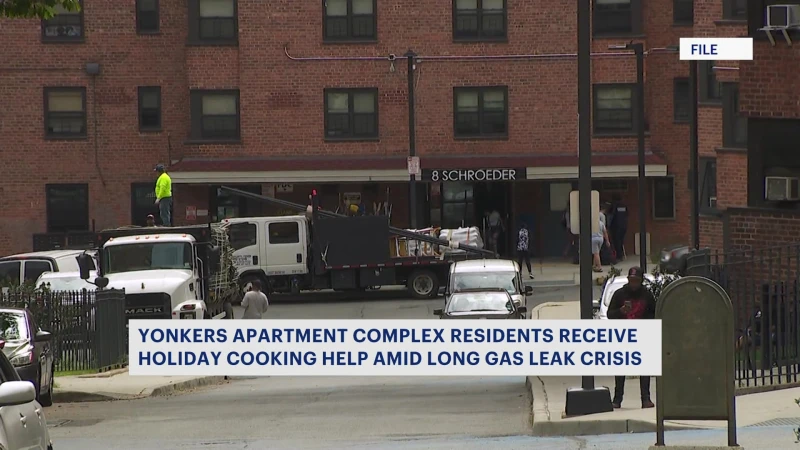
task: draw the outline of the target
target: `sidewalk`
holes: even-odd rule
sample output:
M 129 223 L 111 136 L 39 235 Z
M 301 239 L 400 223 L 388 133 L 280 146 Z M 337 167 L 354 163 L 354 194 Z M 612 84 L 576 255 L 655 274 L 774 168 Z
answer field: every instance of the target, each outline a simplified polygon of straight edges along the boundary
M 533 435 L 538 436 L 573 436 L 649 432 L 655 432 L 656 420 L 656 408 L 642 410 L 638 397 L 638 379 L 629 379 L 626 383 L 626 396 L 620 409 L 613 412 L 580 417 L 564 418 L 567 388 L 580 387 L 581 377 L 544 377 L 528 376 L 526 382 L 532 394 Z M 800 409 L 793 399 L 800 398 L 800 388 L 794 388 L 762 393 L 736 396 L 737 428 L 759 425 L 779 419 L 800 424 Z M 558 320 L 579 318 L 579 302 L 543 303 L 532 310 L 531 319 Z M 720 421 L 665 421 L 665 429 L 670 430 L 725 428 L 728 423 Z M 596 386 L 608 386 L 613 393 L 614 382 L 613 377 L 595 377 Z M 651 385 L 653 401 L 657 402 L 654 380 Z
M 525 284 L 534 287 L 554 287 L 575 286 L 579 285 L 580 278 L 579 265 L 572 264 L 571 260 L 564 258 L 552 258 L 544 259 L 538 258 L 532 260 L 532 265 L 534 280 L 529 280 L 527 268 L 522 267 L 522 273 L 524 278 Z M 630 267 L 637 266 L 639 262 L 638 257 L 633 256 L 615 265 L 622 273 L 626 273 Z M 601 279 L 600 284 L 605 279 L 611 266 L 603 266 L 603 272 L 597 273 L 593 272 L 593 278 L 597 284 L 597 279 Z M 648 271 L 652 271 L 652 265 L 648 264 Z
M 53 398 L 54 403 L 62 403 L 85 402 L 134 399 L 157 396 L 166 396 L 174 393 L 212 384 L 218 384 L 223 382 L 228 378 L 220 376 L 200 377 L 137 376 L 129 376 L 127 369 L 121 369 L 105 373 L 73 376 L 56 377 Z

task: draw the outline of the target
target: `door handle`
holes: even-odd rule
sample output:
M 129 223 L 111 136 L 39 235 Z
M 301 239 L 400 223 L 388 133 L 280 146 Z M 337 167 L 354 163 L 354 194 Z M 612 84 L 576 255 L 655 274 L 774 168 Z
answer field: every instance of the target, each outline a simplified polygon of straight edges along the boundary
M 252 264 L 254 265 L 258 265 L 258 256 L 253 256 L 252 259 Z
M 296 259 L 297 263 L 302 263 L 302 255 L 301 253 L 297 253 L 296 255 Z

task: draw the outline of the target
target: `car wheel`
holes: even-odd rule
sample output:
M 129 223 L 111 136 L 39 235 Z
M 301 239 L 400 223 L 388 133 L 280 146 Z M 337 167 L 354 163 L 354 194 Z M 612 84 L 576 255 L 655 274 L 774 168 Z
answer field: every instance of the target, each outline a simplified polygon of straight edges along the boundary
M 43 407 L 47 407 L 52 406 L 53 402 L 52 398 L 53 394 L 54 376 L 54 368 L 51 368 L 50 384 L 46 393 L 40 394 L 39 402 Z M 41 385 L 41 377 L 40 379 L 40 387 Z

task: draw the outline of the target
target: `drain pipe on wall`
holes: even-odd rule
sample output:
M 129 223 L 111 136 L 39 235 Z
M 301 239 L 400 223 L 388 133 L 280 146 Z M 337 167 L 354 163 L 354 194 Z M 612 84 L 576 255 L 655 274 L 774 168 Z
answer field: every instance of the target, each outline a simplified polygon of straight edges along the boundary
M 99 114 L 97 108 L 97 94 L 96 83 L 97 77 L 100 73 L 100 63 L 87 63 L 85 69 L 87 74 L 91 76 L 92 100 L 93 130 L 94 154 L 95 165 L 98 175 L 103 186 L 106 187 L 106 182 L 102 172 L 99 160 L 98 123 Z

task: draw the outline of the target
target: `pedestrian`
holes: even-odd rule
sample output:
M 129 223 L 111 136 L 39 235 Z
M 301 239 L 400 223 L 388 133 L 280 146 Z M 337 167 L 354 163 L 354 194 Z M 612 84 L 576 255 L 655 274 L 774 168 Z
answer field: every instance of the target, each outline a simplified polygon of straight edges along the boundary
M 655 318 L 656 300 L 650 291 L 643 285 L 644 277 L 642 267 L 632 267 L 628 273 L 628 283 L 614 293 L 610 301 L 607 315 L 609 319 L 623 319 L 634 320 Z M 642 408 L 650 408 L 654 407 L 650 394 L 650 388 L 651 380 L 649 376 L 640 376 L 640 391 Z M 625 383 L 625 376 L 616 376 L 614 397 L 612 404 L 615 409 L 620 408 L 623 400 Z
M 529 274 L 530 279 L 534 279 L 531 263 L 529 248 L 529 234 L 528 227 L 526 222 L 522 222 L 521 227 L 519 231 L 517 244 L 518 264 L 522 270 L 523 259 L 526 264 Z
M 267 297 L 262 291 L 262 284 L 258 279 L 251 282 L 251 290 L 243 296 L 242 305 L 245 309 L 242 319 L 262 319 L 263 315 L 267 311 L 269 304 Z
M 146 226 L 149 227 L 154 227 L 156 226 L 154 217 L 152 214 L 148 214 L 146 218 Z
M 602 272 L 602 263 L 600 253 L 604 243 L 609 246 L 609 239 L 605 223 L 601 220 L 598 220 L 599 229 L 597 233 L 593 233 L 591 238 L 593 262 L 593 270 L 596 272 Z
M 172 189 L 171 188 L 171 178 L 166 172 L 165 166 L 162 164 L 158 164 L 153 170 L 159 174 L 156 182 L 155 189 L 156 200 L 155 203 L 159 208 L 159 212 L 162 223 L 162 226 L 171 227 Z
M 624 243 L 628 224 L 628 211 L 626 205 L 621 200 L 620 194 L 613 194 L 611 210 L 612 217 L 609 226 L 611 237 L 613 243 L 617 261 L 621 261 L 625 259 Z

